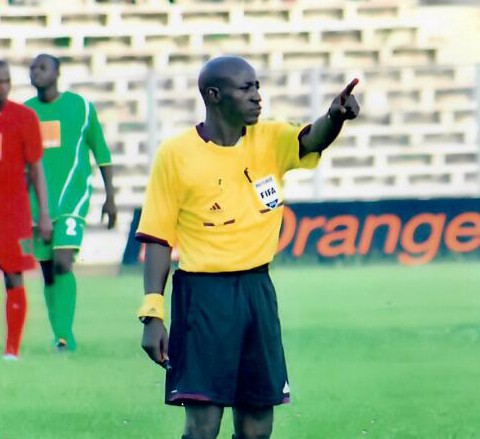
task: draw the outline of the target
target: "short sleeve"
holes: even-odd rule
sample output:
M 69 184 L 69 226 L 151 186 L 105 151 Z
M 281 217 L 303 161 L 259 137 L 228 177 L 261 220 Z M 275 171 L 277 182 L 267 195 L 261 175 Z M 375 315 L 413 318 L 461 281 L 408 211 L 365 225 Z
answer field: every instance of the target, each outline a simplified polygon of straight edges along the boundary
M 31 164 L 35 163 L 41 159 L 43 155 L 43 149 L 40 128 L 40 124 L 38 118 L 33 110 L 25 107 L 24 116 L 23 132 L 24 136 L 24 156 L 27 163 Z
M 310 153 L 300 159 L 300 138 L 304 130 L 308 129 L 309 125 L 299 125 L 284 123 L 278 125 L 278 136 L 276 140 L 275 146 L 277 165 L 282 176 L 289 170 L 299 168 L 314 168 L 318 165 L 320 154 L 316 153 Z
M 161 144 L 158 150 L 152 167 L 148 183 L 140 220 L 136 235 L 136 239 L 142 242 L 153 242 L 166 243 L 173 248 L 176 241 L 176 229 L 179 206 L 178 179 L 173 158 L 173 150 Z
M 94 156 L 96 162 L 98 166 L 107 165 L 111 165 L 111 153 L 106 142 L 101 124 L 100 124 L 95 107 L 91 102 L 88 102 L 89 112 L 89 116 L 88 127 L 86 135 L 86 140 L 88 145 Z

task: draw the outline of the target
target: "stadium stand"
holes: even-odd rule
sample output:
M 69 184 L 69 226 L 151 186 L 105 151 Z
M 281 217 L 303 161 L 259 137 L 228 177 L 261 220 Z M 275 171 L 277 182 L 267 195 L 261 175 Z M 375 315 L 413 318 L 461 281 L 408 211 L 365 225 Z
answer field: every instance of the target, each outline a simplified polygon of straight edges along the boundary
M 11 62 L 15 85 L 12 97 L 21 100 L 32 94 L 27 68 L 32 58 L 40 52 L 52 53 L 62 59 L 62 86 L 80 92 L 96 103 L 114 158 L 121 234 L 128 228 L 132 209 L 141 204 L 152 151 L 161 139 L 197 121 L 204 114 L 196 88 L 197 69 L 210 57 L 229 52 L 249 58 L 260 73 L 265 117 L 305 122 L 324 111 L 337 91 L 355 75 L 362 80 L 356 94 L 363 108 L 362 116 L 347 129 L 335 147 L 327 151 L 318 170 L 291 172 L 285 180 L 285 195 L 288 200 L 328 200 L 406 197 L 470 196 L 479 194 L 479 147 L 477 139 L 476 63 L 480 62 L 480 50 L 475 43 L 480 35 L 480 8 L 471 6 L 424 6 L 412 0 L 252 0 L 248 1 L 140 0 L 135 1 L 53 0 L 13 0 L 0 6 L 0 53 Z M 97 223 L 102 195 L 94 193 L 89 221 Z M 100 175 L 95 176 L 95 189 L 101 189 Z M 465 38 L 455 38 L 459 30 Z

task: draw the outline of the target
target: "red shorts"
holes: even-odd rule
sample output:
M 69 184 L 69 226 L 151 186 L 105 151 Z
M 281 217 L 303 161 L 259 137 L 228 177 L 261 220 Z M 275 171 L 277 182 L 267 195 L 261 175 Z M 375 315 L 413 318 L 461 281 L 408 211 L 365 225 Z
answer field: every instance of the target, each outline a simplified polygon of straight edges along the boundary
M 35 260 L 33 256 L 33 247 L 31 239 L 6 240 L 0 238 L 0 269 L 5 273 L 16 273 L 35 268 Z

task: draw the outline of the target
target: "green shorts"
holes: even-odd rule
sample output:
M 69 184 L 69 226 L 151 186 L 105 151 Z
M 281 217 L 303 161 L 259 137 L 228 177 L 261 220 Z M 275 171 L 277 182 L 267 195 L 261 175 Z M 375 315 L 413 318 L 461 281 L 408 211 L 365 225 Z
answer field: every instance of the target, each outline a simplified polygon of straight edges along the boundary
M 171 324 L 169 347 L 171 370 L 167 371 L 167 378 L 165 399 L 167 404 L 178 405 L 201 402 L 227 406 L 270 406 L 289 402 L 289 387 L 277 307 L 276 295 L 266 265 L 249 271 L 226 273 L 193 273 L 177 270 L 173 277 Z
M 53 258 L 53 251 L 57 249 L 73 249 L 79 252 L 83 238 L 85 226 L 85 219 L 81 217 L 64 215 L 56 219 L 53 223 L 53 230 L 51 242 L 47 243 L 40 237 L 36 228 L 34 231 L 34 254 L 37 260 L 41 261 L 52 260 Z

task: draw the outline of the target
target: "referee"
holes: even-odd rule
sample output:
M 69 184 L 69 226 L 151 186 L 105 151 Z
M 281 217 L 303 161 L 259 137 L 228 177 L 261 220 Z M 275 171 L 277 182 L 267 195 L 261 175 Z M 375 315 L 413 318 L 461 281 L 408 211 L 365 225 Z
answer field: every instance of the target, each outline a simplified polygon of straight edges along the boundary
M 199 74 L 198 86 L 206 107 L 205 121 L 163 142 L 157 152 L 151 172 L 136 238 L 146 244 L 144 280 L 144 301 L 137 314 L 144 325 L 142 347 L 153 361 L 167 369 L 165 403 L 185 407 L 186 417 L 183 439 L 213 439 L 217 437 L 225 407 L 233 407 L 234 439 L 268 439 L 273 426 L 273 406 L 289 401 L 289 387 L 278 315 L 276 295 L 268 270 L 277 248 L 283 208 L 281 180 L 289 169 L 316 166 L 322 152 L 338 135 L 346 119 L 354 119 L 360 110 L 352 92 L 358 80 L 352 81 L 333 101 L 327 113 L 309 125 L 299 126 L 281 122 L 259 122 L 261 99 L 256 72 L 245 59 L 232 56 L 222 56 L 208 61 Z M 178 246 L 180 261 L 173 277 L 170 337 L 164 325 L 164 289 L 169 271 L 172 246 Z

